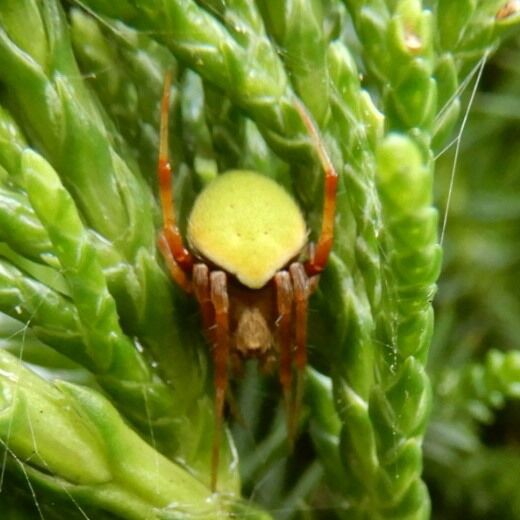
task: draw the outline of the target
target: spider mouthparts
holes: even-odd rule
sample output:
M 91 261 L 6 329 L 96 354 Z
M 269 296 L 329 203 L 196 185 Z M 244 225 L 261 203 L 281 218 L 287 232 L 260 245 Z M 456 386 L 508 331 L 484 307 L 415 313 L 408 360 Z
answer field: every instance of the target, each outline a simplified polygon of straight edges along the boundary
M 247 307 L 242 310 L 239 316 L 235 339 L 237 350 L 245 357 L 262 357 L 271 347 L 273 343 L 273 338 L 265 318 L 259 309 L 254 307 Z

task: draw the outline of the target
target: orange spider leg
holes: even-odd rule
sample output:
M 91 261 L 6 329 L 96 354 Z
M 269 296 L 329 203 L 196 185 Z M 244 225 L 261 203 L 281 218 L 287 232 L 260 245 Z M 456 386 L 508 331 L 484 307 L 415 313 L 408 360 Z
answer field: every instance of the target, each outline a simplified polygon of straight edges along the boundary
M 197 263 L 193 269 L 193 282 L 194 294 L 200 307 L 204 328 L 211 344 L 213 343 L 214 308 L 211 300 L 210 289 L 209 269 L 207 265 L 202 263 Z
M 326 150 L 315 126 L 303 105 L 296 99 L 295 105 L 311 137 L 325 175 L 324 198 L 321 230 L 319 238 L 316 245 L 311 252 L 311 257 L 305 264 L 305 270 L 309 276 L 319 274 L 325 267 L 333 244 L 335 212 L 336 208 L 336 198 L 338 175 Z
M 211 300 L 210 287 L 209 269 L 207 265 L 202 263 L 197 263 L 193 269 L 193 286 L 194 294 L 198 302 L 203 322 L 205 332 L 211 345 L 215 344 L 215 332 L 216 328 L 215 321 L 215 312 L 213 304 Z M 235 397 L 228 386 L 226 398 L 231 414 L 239 424 L 245 427 L 246 423 L 241 413 Z
M 172 254 L 172 251 L 163 232 L 158 237 L 158 244 L 167 266 L 172 277 L 181 288 L 189 294 L 192 290 L 192 285 L 189 278 L 176 261 Z
M 279 341 L 279 377 L 283 392 L 287 419 L 289 443 L 292 445 L 294 438 L 293 424 L 291 420 L 292 400 L 292 322 L 293 292 L 289 273 L 285 271 L 280 271 L 275 276 L 276 293 L 278 317 L 277 322 Z
M 160 196 L 163 218 L 163 227 L 159 241 L 159 245 L 163 254 L 167 246 L 172 254 L 165 256 L 167 263 L 172 260 L 185 272 L 190 272 L 194 262 L 193 257 L 184 245 L 183 240 L 177 225 L 176 220 L 172 187 L 172 169 L 169 161 L 168 146 L 168 135 L 169 103 L 171 83 L 171 71 L 165 74 L 163 93 L 161 104 L 160 137 L 160 145 L 158 165 L 157 169 L 158 175 Z M 179 283 L 180 276 L 177 269 L 173 269 L 169 266 L 173 277 L 179 284 L 184 287 L 182 279 Z
M 304 372 L 307 364 L 307 319 L 309 291 L 309 280 L 304 267 L 301 263 L 292 263 L 289 269 L 292 281 L 294 293 L 295 315 L 295 349 L 294 360 L 296 368 L 296 384 L 295 395 L 292 408 L 290 412 L 291 415 L 290 420 L 292 424 L 292 428 L 296 431 L 303 395 Z
M 210 292 L 215 314 L 215 342 L 213 346 L 214 374 L 215 396 L 215 431 L 213 439 L 211 477 L 211 490 L 215 492 L 216 486 L 220 455 L 220 444 L 223 418 L 224 404 L 227 390 L 228 378 L 229 336 L 229 303 L 226 274 L 222 271 L 216 271 L 211 273 L 210 278 Z

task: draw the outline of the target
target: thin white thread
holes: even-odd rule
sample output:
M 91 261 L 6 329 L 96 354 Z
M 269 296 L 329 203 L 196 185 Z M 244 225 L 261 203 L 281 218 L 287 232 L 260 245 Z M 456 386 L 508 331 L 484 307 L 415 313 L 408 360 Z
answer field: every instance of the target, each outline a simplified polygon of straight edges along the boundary
M 449 212 L 453 190 L 455 177 L 460 151 L 462 136 L 471 110 L 487 59 L 488 53 L 486 52 L 480 61 L 476 79 L 472 91 L 460 128 L 459 132 L 455 141 L 456 142 L 455 153 L 451 171 L 447 198 L 442 227 L 439 243 L 442 247 L 446 231 Z

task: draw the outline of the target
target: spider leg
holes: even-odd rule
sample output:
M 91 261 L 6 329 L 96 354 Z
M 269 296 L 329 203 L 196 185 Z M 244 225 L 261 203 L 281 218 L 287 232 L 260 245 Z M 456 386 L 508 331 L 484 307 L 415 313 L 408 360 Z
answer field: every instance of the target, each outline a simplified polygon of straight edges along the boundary
M 159 246 L 164 255 L 173 277 L 184 288 L 186 287 L 178 273 L 181 269 L 186 272 L 190 271 L 194 262 L 193 257 L 185 246 L 176 222 L 172 184 L 172 169 L 169 161 L 168 146 L 168 136 L 169 102 L 171 82 L 171 74 L 168 70 L 165 76 L 161 107 L 160 134 L 160 146 L 157 170 L 159 183 L 159 189 L 163 220 L 163 228 L 159 240 Z M 177 264 L 178 268 L 172 268 L 172 261 Z M 166 247 L 170 250 L 169 254 L 165 253 Z
M 202 317 L 204 327 L 208 340 L 212 346 L 215 342 L 215 333 L 216 329 L 215 320 L 215 310 L 211 299 L 210 286 L 210 280 L 209 269 L 207 265 L 202 263 L 197 263 L 193 269 L 193 280 L 194 294 L 198 302 Z M 245 427 L 246 423 L 241 413 L 236 398 L 228 385 L 226 394 L 226 398 L 231 414 L 238 423 Z
M 307 364 L 307 322 L 309 290 L 309 280 L 303 264 L 296 262 L 290 265 L 289 269 L 292 281 L 294 293 L 295 323 L 294 331 L 295 339 L 295 346 L 294 361 L 296 368 L 296 382 L 295 395 L 290 413 L 290 420 L 295 431 L 300 413 L 303 394 L 305 368 Z
M 210 284 L 209 269 L 207 265 L 202 263 L 197 263 L 193 269 L 193 286 L 194 294 L 200 307 L 204 328 L 211 344 L 213 344 L 214 340 L 213 336 L 214 332 L 214 327 L 215 313 L 210 292 Z
M 234 422 L 235 422 L 245 429 L 249 429 L 248 428 L 247 422 L 241 412 L 239 404 L 235 394 L 234 394 L 232 390 L 228 385 L 228 390 L 226 396 L 226 400 L 228 408 L 229 413 Z
M 278 330 L 279 356 L 279 377 L 283 392 L 285 408 L 286 408 L 289 443 L 292 445 L 294 438 L 293 420 L 291 420 L 292 400 L 292 323 L 293 291 L 290 276 L 287 271 L 279 271 L 275 276 L 276 295 L 278 316 L 277 323 Z
M 305 271 L 310 276 L 318 274 L 323 271 L 327 262 L 333 243 L 337 185 L 338 176 L 315 125 L 300 101 L 296 100 L 295 105 L 310 135 L 319 158 L 325 176 L 324 191 L 324 198 L 321 229 L 319 238 L 316 245 L 311 251 L 311 257 L 305 264 Z
M 214 369 L 215 399 L 215 431 L 213 440 L 212 455 L 211 480 L 211 486 L 212 492 L 216 490 L 217 478 L 220 454 L 220 441 L 222 428 L 224 405 L 226 396 L 228 381 L 229 335 L 229 303 L 226 274 L 222 271 L 215 271 L 210 274 L 210 291 L 211 301 L 214 307 L 215 317 L 215 330 L 213 351 Z
M 160 249 L 171 276 L 175 281 L 185 292 L 190 293 L 192 290 L 192 285 L 186 273 L 181 268 L 177 262 L 176 262 L 171 249 L 163 233 L 161 233 L 158 239 L 158 245 Z

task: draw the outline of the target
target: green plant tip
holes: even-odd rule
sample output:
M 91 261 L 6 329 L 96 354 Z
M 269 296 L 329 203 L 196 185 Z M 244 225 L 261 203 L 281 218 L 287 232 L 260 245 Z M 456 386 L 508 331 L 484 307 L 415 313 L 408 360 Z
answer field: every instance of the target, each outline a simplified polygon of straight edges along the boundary
M 205 188 L 196 200 L 188 222 L 188 241 L 195 250 L 209 260 L 235 276 L 241 283 L 250 288 L 255 289 L 262 287 L 273 277 L 274 273 L 300 252 L 307 240 L 306 226 L 301 211 L 293 199 L 282 187 L 272 180 L 260 174 L 250 171 L 235 170 L 220 175 Z

